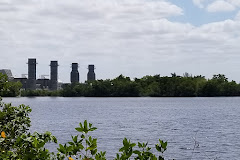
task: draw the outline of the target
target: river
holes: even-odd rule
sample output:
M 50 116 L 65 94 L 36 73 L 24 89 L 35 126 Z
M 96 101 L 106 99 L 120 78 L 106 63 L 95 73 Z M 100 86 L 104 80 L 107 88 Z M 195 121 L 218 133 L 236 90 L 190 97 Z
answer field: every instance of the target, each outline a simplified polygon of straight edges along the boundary
M 154 144 L 158 143 L 159 138 L 168 142 L 168 148 L 165 154 L 166 159 L 187 160 L 203 160 L 216 159 L 224 160 L 228 159 L 233 160 L 239 160 L 240 156 L 240 97 L 218 98 L 80 98 L 46 97 L 28 98 L 3 98 L 3 102 L 10 102 L 14 105 L 24 104 L 28 105 L 33 109 L 30 115 L 32 123 L 30 130 L 32 132 L 36 131 L 40 132 L 49 131 L 58 138 L 59 143 L 65 143 L 71 140 L 71 135 L 76 135 L 77 133 L 74 128 L 78 127 L 79 123 L 86 119 L 99 129 L 93 132 L 93 136 L 98 138 L 98 150 L 107 151 L 107 155 L 108 159 L 113 159 L 118 150 L 122 145 L 122 141 L 124 137 L 131 139 L 132 142 L 147 142 L 154 150 Z M 51 151 L 55 151 L 56 145 L 47 145 Z

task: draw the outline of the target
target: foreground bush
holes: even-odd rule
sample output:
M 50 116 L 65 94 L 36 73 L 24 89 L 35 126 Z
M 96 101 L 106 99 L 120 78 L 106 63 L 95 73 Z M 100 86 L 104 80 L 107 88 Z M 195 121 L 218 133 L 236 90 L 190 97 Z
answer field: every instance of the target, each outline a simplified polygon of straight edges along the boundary
M 28 132 L 30 126 L 30 122 L 29 113 L 31 112 L 31 108 L 28 106 L 22 105 L 15 107 L 10 104 L 3 103 L 0 98 L 0 130 L 1 134 L 0 141 L 0 160 L 10 160 L 8 159 L 17 160 L 62 160 L 66 159 L 71 160 L 77 159 L 82 160 L 106 160 L 106 152 L 98 151 L 97 146 L 97 139 L 88 134 L 98 128 L 94 127 L 89 123 L 85 119 L 84 123 L 80 123 L 79 127 L 75 128 L 80 134 L 72 137 L 72 141 L 65 144 L 59 144 L 58 153 L 54 153 L 45 148 L 45 144 L 50 142 L 57 143 L 57 139 L 49 132 L 41 134 L 36 132 L 32 134 Z M 152 153 L 151 149 L 147 143 L 138 143 L 138 145 L 125 138 L 123 141 L 123 147 L 119 148 L 119 153 L 116 154 L 115 160 L 126 160 L 131 159 L 148 160 L 164 160 L 163 154 L 167 147 L 167 143 L 159 139 L 159 143 L 155 145 L 155 149 L 159 152 L 158 156 Z

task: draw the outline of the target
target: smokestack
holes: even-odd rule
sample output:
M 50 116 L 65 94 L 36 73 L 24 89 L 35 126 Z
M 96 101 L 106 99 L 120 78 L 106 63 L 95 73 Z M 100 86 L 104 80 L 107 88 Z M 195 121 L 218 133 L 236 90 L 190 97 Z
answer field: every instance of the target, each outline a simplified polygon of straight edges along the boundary
M 79 76 L 78 67 L 78 63 L 72 63 L 72 68 L 71 75 L 70 80 L 71 78 L 71 83 L 79 83 Z
M 93 81 L 97 78 L 95 78 L 95 74 L 94 69 L 95 69 L 94 65 L 88 65 L 88 71 L 89 69 L 87 76 L 87 81 Z
M 50 89 L 53 90 L 57 90 L 58 88 L 58 61 L 51 61 L 50 66 Z
M 36 58 L 29 58 L 28 61 L 28 78 L 27 85 L 27 89 L 34 90 L 36 89 L 36 67 L 37 61 L 36 63 Z

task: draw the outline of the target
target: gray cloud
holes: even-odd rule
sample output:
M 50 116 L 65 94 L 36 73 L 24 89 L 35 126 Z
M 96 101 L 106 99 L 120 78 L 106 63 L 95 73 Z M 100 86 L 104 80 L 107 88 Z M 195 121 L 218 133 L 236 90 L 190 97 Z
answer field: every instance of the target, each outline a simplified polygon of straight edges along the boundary
M 239 21 L 236 15 L 236 19 L 213 23 L 206 24 L 199 27 L 194 26 L 189 23 L 180 23 L 169 21 L 169 17 L 183 15 L 183 10 L 175 5 L 163 0 L 154 1 L 142 0 L 104 0 L 84 0 L 80 1 L 76 0 L 20 0 L 5 0 L 0 3 L 0 43 L 1 51 L 0 68 L 9 68 L 13 70 L 13 74 L 18 76 L 22 73 L 27 73 L 27 58 L 32 57 L 36 57 L 38 62 L 38 75 L 45 74 L 49 74 L 49 66 L 50 60 L 58 60 L 60 65 L 59 70 L 60 71 L 59 78 L 65 82 L 69 82 L 70 64 L 77 61 L 80 65 L 81 82 L 86 79 L 87 67 L 88 64 L 96 64 L 96 69 L 97 78 L 113 78 L 121 73 L 133 77 L 141 77 L 148 74 L 155 74 L 168 75 L 172 72 L 177 72 L 182 73 L 187 71 L 196 74 L 210 75 L 222 72 L 229 74 L 235 73 L 235 79 L 240 77 L 236 76 L 238 71 L 231 63 L 235 64 L 239 49 Z M 227 69 L 221 66 L 228 66 Z

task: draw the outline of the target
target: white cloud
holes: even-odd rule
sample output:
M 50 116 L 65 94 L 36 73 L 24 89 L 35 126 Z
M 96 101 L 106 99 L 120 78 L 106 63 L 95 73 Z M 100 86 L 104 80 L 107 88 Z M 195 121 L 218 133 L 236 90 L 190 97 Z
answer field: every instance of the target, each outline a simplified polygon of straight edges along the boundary
M 193 4 L 194 4 L 200 8 L 204 8 L 204 4 L 202 3 L 206 0 L 193 0 Z
M 227 2 L 237 7 L 240 7 L 240 1 L 238 0 L 226 0 Z
M 6 1 L 0 3 L 0 43 L 2 52 L 0 64 L 13 69 L 13 73 L 26 73 L 26 62 L 28 57 L 36 57 L 39 63 L 38 68 L 38 74 L 44 74 L 49 71 L 48 67 L 50 60 L 59 60 L 61 73 L 68 73 L 70 69 L 69 64 L 73 62 L 79 62 L 81 68 L 85 68 L 90 63 L 94 63 L 102 68 L 107 64 L 118 64 L 125 63 L 125 57 L 135 57 L 138 53 L 140 58 L 145 56 L 142 52 L 147 52 L 153 48 L 150 37 L 161 32 L 168 32 L 168 26 L 174 31 L 174 26 L 169 25 L 165 18 L 173 16 L 182 15 L 182 9 L 171 3 L 161 0 L 157 1 L 137 0 L 127 1 L 129 0 L 104 0 L 84 0 L 80 1 L 76 0 L 21 0 L 23 1 L 14 0 Z M 69 80 L 69 76 L 60 77 L 65 81 Z M 122 59 L 115 59 L 119 54 Z M 9 57 L 17 57 L 10 60 Z M 103 70 L 102 75 L 107 74 Z M 164 26 L 159 24 L 166 23 Z M 19 64 L 14 66 L 11 64 Z M 81 71 L 86 73 L 86 70 Z M 178 28 L 176 31 L 180 32 Z
M 223 0 L 219 0 L 215 1 L 207 6 L 207 11 L 210 12 L 226 12 L 235 10 L 235 6 L 230 3 Z
M 209 12 L 226 12 L 233 11 L 240 7 L 240 1 L 238 0 L 192 0 L 193 4 L 200 8 L 206 9 Z
M 240 21 L 240 10 L 235 17 L 235 20 Z
M 82 82 L 86 79 L 87 65 L 91 63 L 95 64 L 97 68 L 96 73 L 98 78 L 113 78 L 121 73 L 133 77 L 140 77 L 149 74 L 156 74 L 167 75 L 172 72 L 182 73 L 187 71 L 196 74 L 212 75 L 212 73 L 221 69 L 227 71 L 223 64 L 228 65 L 232 64 L 225 59 L 235 60 L 240 57 L 238 53 L 240 49 L 239 43 L 240 37 L 239 29 L 240 27 L 239 22 L 234 20 L 228 20 L 221 22 L 206 24 L 199 27 L 195 27 L 189 23 L 179 23 L 168 20 L 169 17 L 183 15 L 183 10 L 175 5 L 163 0 L 154 1 L 144 0 L 84 0 L 80 1 L 76 0 L 13 0 L 9 1 L 5 0 L 6 3 L 0 2 L 0 37 L 1 57 L 0 61 L 1 67 L 12 69 L 14 75 L 19 75 L 27 72 L 27 67 L 26 62 L 28 57 L 36 57 L 38 62 L 37 72 L 39 75 L 49 73 L 49 66 L 50 60 L 58 60 L 60 65 L 59 70 L 59 77 L 65 82 L 69 81 L 70 64 L 77 61 L 80 65 L 80 74 Z M 226 54 L 232 55 L 231 57 L 224 55 Z

